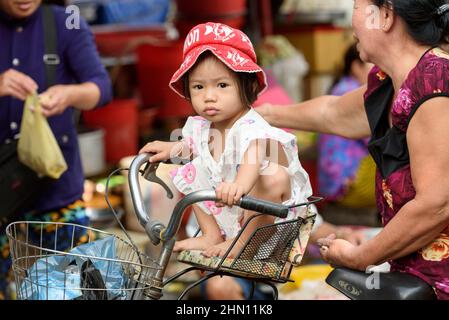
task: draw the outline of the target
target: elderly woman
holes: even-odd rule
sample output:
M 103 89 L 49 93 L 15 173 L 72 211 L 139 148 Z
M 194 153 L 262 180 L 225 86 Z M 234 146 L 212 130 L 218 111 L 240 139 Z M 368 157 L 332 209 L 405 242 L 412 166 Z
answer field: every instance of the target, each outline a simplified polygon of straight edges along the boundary
M 320 240 L 322 257 L 330 263 L 364 271 L 369 266 L 389 261 L 394 271 L 406 272 L 421 278 L 432 286 L 440 299 L 449 299 L 449 176 L 447 172 L 449 165 L 449 54 L 440 48 L 448 43 L 449 27 L 449 3 L 445 0 L 355 0 L 353 18 L 354 33 L 362 60 L 376 64 L 369 74 L 367 84 L 341 97 L 325 96 L 299 104 L 280 108 L 266 105 L 257 110 L 273 125 L 338 135 L 349 138 L 358 139 L 371 136 L 369 149 L 377 165 L 376 186 L 376 200 L 385 228 L 375 238 L 358 246 L 332 236 Z

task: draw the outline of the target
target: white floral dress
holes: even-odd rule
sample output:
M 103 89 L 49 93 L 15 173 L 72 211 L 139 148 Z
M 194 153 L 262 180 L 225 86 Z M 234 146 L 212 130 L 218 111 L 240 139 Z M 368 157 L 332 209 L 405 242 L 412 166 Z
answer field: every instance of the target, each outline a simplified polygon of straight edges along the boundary
M 171 177 L 178 190 L 186 195 L 192 192 L 200 190 L 214 189 L 222 182 L 231 182 L 235 180 L 239 166 L 245 152 L 252 141 L 266 139 L 279 142 L 283 147 L 289 163 L 287 171 L 291 179 L 291 198 L 283 203 L 287 205 L 306 202 L 308 197 L 312 196 L 312 191 L 308 175 L 302 167 L 298 158 L 298 150 L 295 136 L 277 128 L 271 126 L 255 111 L 251 109 L 232 126 L 226 137 L 224 150 L 218 162 L 213 159 L 208 145 L 211 122 L 199 116 L 189 117 L 182 131 L 183 138 L 190 146 L 194 156 L 193 160 L 187 164 L 170 172 Z M 213 215 L 226 239 L 234 238 L 241 228 L 242 209 L 238 207 L 216 207 L 215 202 L 208 201 L 197 204 L 205 213 Z M 305 215 L 305 210 L 301 209 L 291 209 L 286 219 L 291 219 L 301 214 Z M 267 166 L 266 162 L 261 169 Z

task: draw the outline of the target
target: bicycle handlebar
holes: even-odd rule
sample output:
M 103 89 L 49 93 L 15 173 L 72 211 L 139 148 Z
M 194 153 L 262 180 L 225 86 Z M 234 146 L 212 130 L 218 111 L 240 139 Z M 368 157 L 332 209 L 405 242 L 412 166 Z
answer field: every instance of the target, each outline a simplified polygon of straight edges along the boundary
M 202 190 L 200 191 L 192 192 L 179 201 L 175 207 L 167 227 L 161 234 L 161 240 L 165 240 L 173 238 L 178 231 L 183 214 L 186 208 L 195 203 L 205 201 L 217 201 L 215 190 Z M 283 218 L 287 216 L 289 208 L 283 205 L 253 198 L 245 195 L 236 205 L 244 209 L 246 209 Z
M 143 164 L 147 163 L 151 155 L 147 153 L 138 155 L 134 158 L 130 166 L 128 174 L 128 178 L 131 196 L 136 215 L 140 224 L 145 227 L 149 220 L 145 206 L 142 197 L 141 190 L 139 182 L 139 174 L 140 168 Z
M 238 204 L 241 208 L 262 213 L 267 214 L 281 218 L 286 218 L 288 214 L 289 208 L 284 205 L 263 200 L 254 198 L 249 196 L 245 196 L 241 198 Z

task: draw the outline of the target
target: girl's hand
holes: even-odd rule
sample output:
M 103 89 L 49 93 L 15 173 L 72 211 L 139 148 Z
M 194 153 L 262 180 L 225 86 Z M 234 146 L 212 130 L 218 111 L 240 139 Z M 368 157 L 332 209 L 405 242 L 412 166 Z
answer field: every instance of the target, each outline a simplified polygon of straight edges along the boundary
M 183 151 L 184 143 L 181 141 L 171 142 L 155 141 L 146 144 L 139 152 L 139 154 L 144 153 L 153 153 L 156 155 L 151 156 L 149 160 L 150 163 L 161 162 L 169 159 L 174 158 L 178 155 Z
M 232 206 L 237 203 L 244 194 L 245 194 L 244 187 L 237 183 L 233 183 L 223 182 L 216 189 L 216 194 L 217 200 L 216 206 L 221 207 L 225 205 Z
M 21 100 L 25 100 L 27 95 L 36 92 L 38 88 L 38 86 L 34 80 L 25 74 L 20 72 L 13 69 L 10 69 L 0 74 L 0 96 L 12 96 L 16 98 Z

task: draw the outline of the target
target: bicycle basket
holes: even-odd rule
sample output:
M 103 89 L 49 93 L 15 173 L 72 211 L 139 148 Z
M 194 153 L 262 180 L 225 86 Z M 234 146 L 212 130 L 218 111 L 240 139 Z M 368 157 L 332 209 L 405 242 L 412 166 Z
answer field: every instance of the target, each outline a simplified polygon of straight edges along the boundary
M 162 268 L 148 256 L 138 251 L 128 242 L 115 235 L 99 230 L 75 224 L 52 222 L 26 222 L 20 221 L 9 224 L 6 231 L 10 243 L 12 264 L 18 299 L 25 300 L 82 300 L 86 299 L 101 300 L 132 300 L 144 298 L 145 290 L 154 286 L 153 275 Z M 77 239 L 82 239 L 83 244 L 76 243 Z

